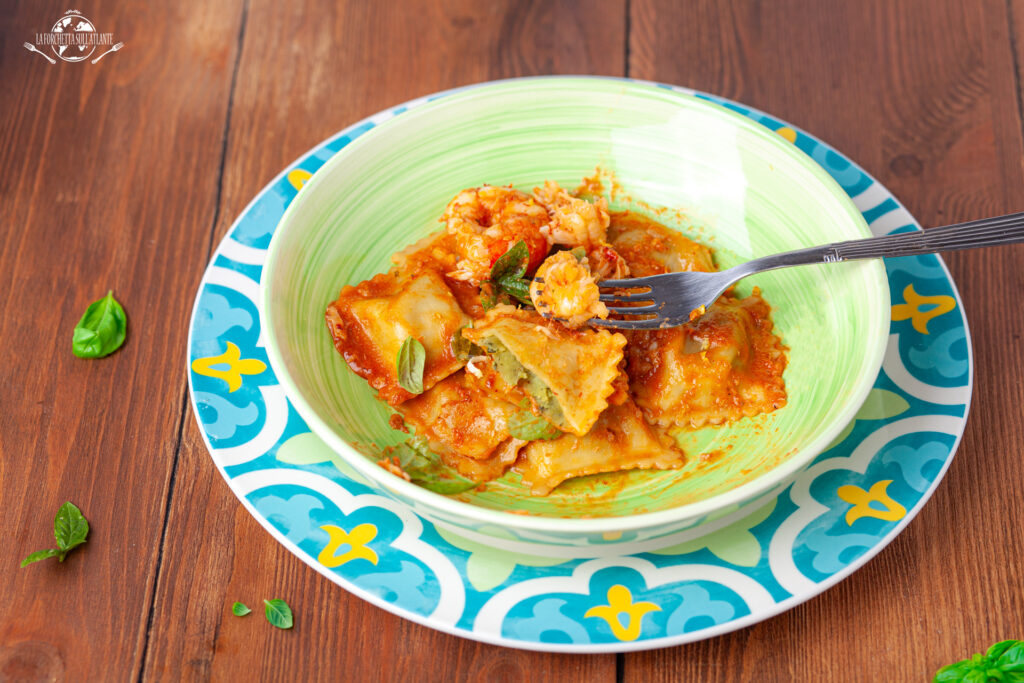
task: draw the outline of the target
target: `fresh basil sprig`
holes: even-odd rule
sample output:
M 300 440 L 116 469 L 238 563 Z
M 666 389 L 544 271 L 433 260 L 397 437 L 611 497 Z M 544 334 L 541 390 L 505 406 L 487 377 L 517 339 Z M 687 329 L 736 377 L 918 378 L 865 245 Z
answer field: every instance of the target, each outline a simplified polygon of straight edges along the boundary
M 425 349 L 421 342 L 409 335 L 403 342 L 397 356 L 397 374 L 399 386 L 412 394 L 420 394 L 424 391 L 423 378 L 425 363 Z
M 409 476 L 412 482 L 428 490 L 445 495 L 451 495 L 463 492 L 476 487 L 477 483 L 462 476 L 452 468 L 444 464 L 429 448 L 425 438 L 415 435 L 395 448 L 391 455 L 397 458 L 400 466 Z
M 1005 640 L 992 645 L 984 655 L 977 653 L 970 658 L 943 667 L 936 672 L 933 683 L 950 683 L 954 682 L 977 683 L 986 683 L 990 681 L 999 681 L 1007 683 L 1024 683 L 1024 640 Z
M 508 429 L 511 436 L 524 441 L 545 440 L 553 440 L 562 435 L 561 431 L 542 417 L 535 415 L 528 409 L 523 409 L 511 417 L 507 423 Z
M 293 626 L 293 615 L 291 609 L 285 601 L 280 599 L 274 599 L 268 600 L 264 599 L 265 609 L 265 614 L 267 621 L 277 628 L 284 629 L 291 629 Z
M 525 240 L 519 240 L 500 257 L 496 260 L 491 269 L 490 279 L 496 292 L 503 292 L 522 303 L 530 304 L 529 281 L 524 278 L 530 259 L 530 253 Z
M 235 601 L 232 606 L 232 613 L 236 616 L 241 617 L 249 614 L 252 610 L 248 606 L 243 603 Z
M 92 303 L 87 309 L 74 329 L 72 347 L 73 354 L 82 358 L 97 358 L 106 356 L 112 353 L 122 345 L 126 336 L 126 315 L 121 304 L 114 299 L 111 290 L 105 297 Z
M 42 550 L 32 553 L 21 562 L 21 567 L 47 558 L 56 557 L 62 563 L 68 552 L 75 547 L 84 543 L 89 532 L 89 524 L 82 514 L 78 507 L 70 502 L 65 502 L 57 512 L 54 522 L 54 533 L 58 548 Z

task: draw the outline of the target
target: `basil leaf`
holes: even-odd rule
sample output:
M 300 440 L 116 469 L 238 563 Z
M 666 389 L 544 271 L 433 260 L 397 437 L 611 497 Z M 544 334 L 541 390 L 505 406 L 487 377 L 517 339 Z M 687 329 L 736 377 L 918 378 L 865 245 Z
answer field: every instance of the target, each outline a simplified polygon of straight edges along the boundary
M 516 279 L 520 278 L 525 274 L 530 258 L 530 253 L 525 240 L 519 240 L 493 263 L 491 270 L 491 280 L 496 282 L 506 277 Z
M 58 549 L 47 549 L 38 551 L 32 553 L 21 562 L 20 566 L 24 567 L 32 563 L 60 555 L 62 551 Z
M 532 304 L 529 291 L 529 282 L 521 278 L 503 277 L 495 282 L 498 288 L 524 304 Z
M 414 436 L 396 448 L 391 455 L 398 458 L 399 464 L 414 483 L 428 490 L 445 495 L 451 495 L 463 492 L 476 487 L 478 483 L 464 477 L 455 470 L 441 462 L 439 457 L 431 451 L 423 437 Z
M 458 329 L 452 337 L 451 342 L 452 351 L 457 360 L 464 361 L 475 355 L 482 355 L 486 352 L 483 349 L 467 339 L 463 336 L 462 331 L 469 326 Z
M 291 609 L 284 600 L 279 599 L 265 600 L 265 611 L 266 619 L 274 626 L 281 629 L 289 629 L 293 627 L 293 617 Z
M 992 680 L 1004 680 L 1010 683 L 1017 681 L 1024 681 L 1024 641 L 1006 640 L 992 645 L 984 655 L 978 653 L 967 659 L 943 667 L 937 671 L 933 679 L 933 683 L 971 682 L 982 683 Z
M 119 348 L 125 340 L 127 323 L 125 313 L 121 305 L 113 297 L 111 290 L 105 297 L 92 303 L 87 309 L 74 329 L 72 347 L 73 354 L 82 358 L 97 358 L 109 355 Z
M 582 246 L 578 246 L 571 249 L 570 252 L 573 255 L 577 262 L 581 262 L 586 256 L 586 251 Z
M 521 410 L 510 418 L 507 424 L 509 432 L 513 437 L 524 441 L 545 440 L 555 439 L 562 435 L 561 431 L 542 417 L 535 415 L 528 410 Z
M 1011 648 L 1018 641 L 1014 640 L 1004 640 L 994 644 L 986 651 L 985 656 L 991 661 L 995 661 L 999 659 L 1005 651 Z
M 988 650 L 987 655 L 1002 672 L 1024 673 L 1024 641 L 1015 641 L 1011 640 L 998 643 Z
M 971 668 L 971 664 L 970 660 L 965 660 L 953 664 L 947 665 L 938 670 L 933 679 L 933 683 L 950 683 L 962 681 L 964 677 Z
M 421 342 L 409 335 L 405 340 L 400 348 L 397 358 L 397 373 L 399 386 L 412 394 L 423 394 L 423 378 L 425 362 L 425 349 Z
M 22 567 L 41 560 L 55 557 L 62 563 L 68 551 L 85 542 L 89 531 L 89 525 L 79 509 L 73 503 L 65 502 L 59 509 L 54 520 L 54 534 L 59 548 L 42 550 L 33 553 L 23 560 L 21 564 Z
M 232 613 L 236 616 L 241 617 L 247 615 L 252 611 L 249 607 L 242 603 L 235 601 L 232 606 Z
M 57 512 L 54 522 L 54 533 L 59 549 L 64 553 L 85 542 L 89 531 L 89 524 L 82 514 L 78 507 L 70 502 L 65 502 Z M 63 557 L 58 558 L 63 562 Z

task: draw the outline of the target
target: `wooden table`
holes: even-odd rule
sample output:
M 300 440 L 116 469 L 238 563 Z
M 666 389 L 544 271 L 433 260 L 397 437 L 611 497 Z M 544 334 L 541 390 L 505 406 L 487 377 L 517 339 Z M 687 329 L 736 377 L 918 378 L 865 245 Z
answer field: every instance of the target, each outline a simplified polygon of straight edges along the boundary
M 22 48 L 69 8 L 61 1 L 3 3 L 0 51 L 0 324 L 0 483 L 0 679 L 95 680 L 452 680 L 667 681 L 685 680 L 924 681 L 939 667 L 1005 638 L 1024 638 L 1024 510 L 1020 502 L 1024 446 L 1023 246 L 954 254 L 947 259 L 961 291 L 975 344 L 975 399 L 966 435 L 943 485 L 910 527 L 866 567 L 824 594 L 772 620 L 698 644 L 630 655 L 566 656 L 503 649 L 437 633 L 372 607 L 314 573 L 263 531 L 228 490 L 205 450 L 187 399 L 185 340 L 192 300 L 213 246 L 258 189 L 303 151 L 355 120 L 401 101 L 450 87 L 496 78 L 547 73 L 595 73 L 671 82 L 723 95 L 785 118 L 841 148 L 896 193 L 925 226 L 1024 209 L 1021 72 L 1024 67 L 1024 0 L 872 0 L 860 3 L 627 0 L 448 1 L 191 0 L 155 8 L 136 2 L 88 3 L 77 8 L 126 46 L 97 64 L 50 63 Z M 70 354 L 71 330 L 88 303 L 113 288 L 131 317 L 124 349 L 103 361 L 83 361 Z M 18 569 L 20 558 L 50 542 L 53 511 L 65 500 L 77 502 L 93 525 L 90 541 L 61 564 L 51 561 Z M 264 596 L 284 596 L 296 611 L 296 627 L 287 633 L 230 616 L 232 600 L 258 605 Z

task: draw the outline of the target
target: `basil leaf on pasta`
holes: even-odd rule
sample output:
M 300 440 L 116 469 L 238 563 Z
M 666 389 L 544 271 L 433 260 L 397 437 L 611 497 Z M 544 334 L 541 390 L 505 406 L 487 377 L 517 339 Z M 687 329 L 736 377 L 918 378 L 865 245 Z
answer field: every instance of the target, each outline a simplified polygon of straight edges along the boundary
M 445 495 L 451 495 L 463 492 L 476 487 L 477 483 L 462 476 L 455 470 L 441 462 L 439 457 L 431 451 L 423 437 L 414 436 L 398 446 L 392 453 L 392 457 L 397 458 L 399 465 L 412 482 L 428 490 Z
M 555 439 L 562 435 L 561 431 L 542 417 L 535 415 L 528 410 L 521 410 L 508 420 L 509 433 L 515 438 L 525 441 L 544 440 L 550 440 Z
M 404 340 L 397 357 L 397 376 L 399 386 L 412 394 L 420 394 L 424 392 L 423 379 L 425 360 L 425 349 L 421 342 L 410 336 Z

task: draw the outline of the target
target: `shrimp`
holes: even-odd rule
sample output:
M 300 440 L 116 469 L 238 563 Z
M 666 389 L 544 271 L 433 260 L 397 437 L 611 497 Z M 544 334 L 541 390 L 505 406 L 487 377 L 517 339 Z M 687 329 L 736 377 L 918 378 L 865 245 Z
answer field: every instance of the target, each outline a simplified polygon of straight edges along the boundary
M 570 247 L 581 246 L 589 250 L 593 247 L 605 243 L 610 219 L 606 200 L 602 197 L 592 203 L 573 196 L 553 181 L 546 181 L 543 187 L 534 189 L 534 199 L 547 206 L 551 214 L 551 223 L 541 230 L 552 243 L 565 245 Z
M 587 257 L 581 254 L 579 259 L 571 251 L 559 251 L 547 258 L 537 271 L 537 276 L 530 284 L 530 295 L 535 308 L 544 315 L 558 318 L 567 326 L 572 328 L 579 327 L 592 317 L 607 318 L 609 314 L 607 307 L 599 299 L 600 292 L 588 265 Z
M 543 232 L 550 219 L 547 209 L 525 193 L 513 188 L 485 185 L 479 188 L 463 190 L 448 204 L 442 218 L 448 233 L 454 237 L 454 247 L 459 257 L 454 269 L 447 273 L 449 277 L 478 284 L 488 279 L 493 263 L 520 240 L 525 241 L 530 257 L 527 271 L 532 272 L 544 259 L 550 246 Z
M 630 276 L 629 267 L 624 258 L 609 245 L 602 244 L 593 247 L 589 250 L 587 256 L 591 273 L 597 281 L 608 279 L 623 279 Z

